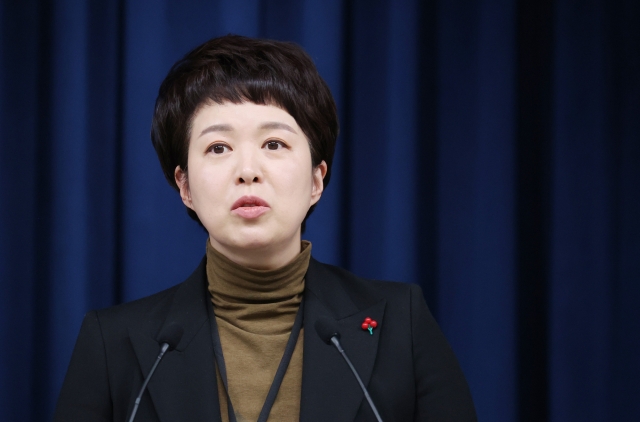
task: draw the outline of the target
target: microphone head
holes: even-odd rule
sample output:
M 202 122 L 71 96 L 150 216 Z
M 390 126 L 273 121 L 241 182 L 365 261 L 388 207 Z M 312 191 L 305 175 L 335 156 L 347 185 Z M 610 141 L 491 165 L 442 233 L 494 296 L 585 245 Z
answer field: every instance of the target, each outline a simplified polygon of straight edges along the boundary
M 183 335 L 183 329 L 181 325 L 175 322 L 164 325 L 157 339 L 160 344 L 164 344 L 165 343 L 169 345 L 169 350 L 173 350 L 177 346 L 181 339 Z
M 320 338 L 327 344 L 331 344 L 331 339 L 334 337 L 340 338 L 340 335 L 336 321 L 326 317 L 320 317 L 315 324 L 315 328 Z

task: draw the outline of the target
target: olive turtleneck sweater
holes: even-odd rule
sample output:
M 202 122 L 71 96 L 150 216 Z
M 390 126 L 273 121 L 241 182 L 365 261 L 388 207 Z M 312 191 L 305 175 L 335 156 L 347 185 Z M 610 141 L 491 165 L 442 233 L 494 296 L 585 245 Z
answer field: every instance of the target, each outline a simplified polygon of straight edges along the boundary
M 257 270 L 248 268 L 233 262 L 217 251 L 207 242 L 207 265 L 208 288 L 212 299 L 226 366 L 230 394 L 238 422 L 256 421 L 259 415 L 285 349 L 304 292 L 304 278 L 310 259 L 311 243 L 302 241 L 301 253 L 288 264 L 276 270 Z M 299 419 L 300 399 L 302 377 L 303 331 L 301 331 L 289 366 L 270 414 L 269 420 L 292 421 Z M 225 388 L 218 372 L 217 377 L 222 420 L 228 422 L 227 399 Z

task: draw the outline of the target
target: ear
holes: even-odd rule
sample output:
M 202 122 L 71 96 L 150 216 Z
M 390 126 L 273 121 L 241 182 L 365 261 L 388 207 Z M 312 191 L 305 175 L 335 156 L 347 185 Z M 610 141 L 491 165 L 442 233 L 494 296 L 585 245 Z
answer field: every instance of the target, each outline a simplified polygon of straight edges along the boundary
M 193 208 L 189 186 L 187 172 L 182 170 L 180 166 L 177 166 L 174 171 L 174 175 L 176 183 L 179 188 L 179 192 L 183 203 L 189 208 L 193 210 Z
M 310 206 L 316 204 L 319 200 L 323 192 L 324 187 L 323 180 L 326 175 L 328 167 L 324 159 L 319 165 L 314 168 L 312 176 L 313 178 L 312 182 L 313 182 L 311 198 L 310 202 Z

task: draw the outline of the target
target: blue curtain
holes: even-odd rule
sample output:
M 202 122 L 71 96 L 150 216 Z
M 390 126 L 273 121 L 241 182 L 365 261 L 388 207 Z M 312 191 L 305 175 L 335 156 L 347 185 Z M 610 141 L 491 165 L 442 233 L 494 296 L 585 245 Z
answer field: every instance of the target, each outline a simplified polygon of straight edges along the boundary
M 188 218 L 179 197 L 165 182 L 148 136 L 156 90 L 171 64 L 191 48 L 214 36 L 231 33 L 296 41 L 310 53 L 339 103 L 341 131 L 332 181 L 305 232 L 318 259 L 345 267 L 360 275 L 419 284 L 458 357 L 469 382 L 481 421 L 524 421 L 640 420 L 640 67 L 640 4 L 636 0 L 540 1 L 477 0 L 190 0 L 2 1 L 0 8 L 0 361 L 0 421 L 44 421 L 50 418 L 84 312 L 141 297 L 182 281 L 198 263 L 204 252 L 206 234 Z

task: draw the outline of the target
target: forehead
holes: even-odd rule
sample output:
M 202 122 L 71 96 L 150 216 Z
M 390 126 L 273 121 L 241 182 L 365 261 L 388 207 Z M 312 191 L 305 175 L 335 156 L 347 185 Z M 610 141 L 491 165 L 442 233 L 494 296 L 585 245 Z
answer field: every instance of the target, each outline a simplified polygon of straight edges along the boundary
M 287 112 L 278 106 L 272 105 L 261 105 L 249 102 L 244 102 L 238 104 L 227 102 L 221 104 L 217 103 L 209 103 L 205 104 L 198 109 L 194 116 L 192 124 L 192 136 L 197 136 L 203 130 L 212 125 L 218 126 L 232 130 L 254 129 L 256 128 L 265 127 L 265 123 L 276 123 L 266 127 L 270 128 L 277 128 L 277 123 L 281 123 L 291 127 L 299 133 L 302 133 L 295 119 Z

